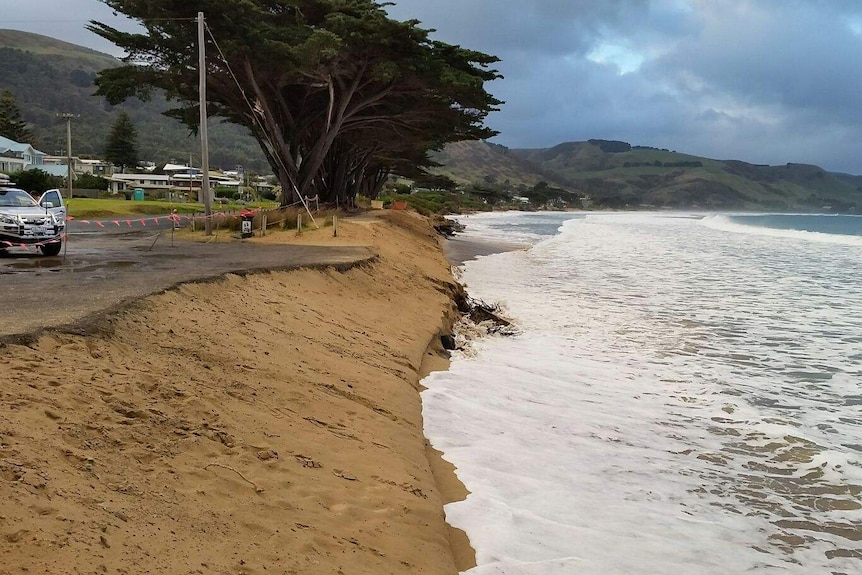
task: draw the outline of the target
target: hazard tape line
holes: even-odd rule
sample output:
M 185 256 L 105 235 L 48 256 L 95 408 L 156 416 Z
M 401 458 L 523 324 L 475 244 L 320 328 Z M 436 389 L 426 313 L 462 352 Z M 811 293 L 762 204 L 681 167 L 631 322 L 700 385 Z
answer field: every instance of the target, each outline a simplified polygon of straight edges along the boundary
M 118 227 L 134 227 L 135 224 L 139 224 L 143 227 L 147 227 L 147 222 L 157 223 L 160 221 L 173 221 L 176 223 L 181 223 L 185 221 L 213 219 L 239 219 L 241 215 L 218 212 L 208 216 L 204 215 L 172 214 L 143 218 L 119 218 L 115 220 L 100 220 L 78 219 L 72 216 L 67 216 L 67 221 L 74 221 L 79 224 L 86 225 L 94 225 L 103 228 L 108 227 L 112 225 Z M 281 211 L 286 208 L 293 207 L 301 204 L 303 202 L 296 202 L 289 205 L 266 210 L 261 209 L 249 210 L 255 215 Z
M 103 228 L 113 226 L 121 227 L 125 224 L 126 227 L 133 227 L 136 223 L 146 228 L 147 222 L 156 223 L 163 221 L 172 221 L 178 223 L 184 221 L 188 221 L 202 219 L 207 219 L 207 216 L 173 214 L 146 218 L 122 218 L 114 220 L 98 220 L 78 219 L 71 216 L 67 216 L 67 221 L 73 221 L 79 224 L 86 225 L 94 225 Z M 213 214 L 208 218 L 228 218 L 237 219 L 239 216 L 232 214 L 217 213 L 219 214 Z
M 42 242 L 26 244 L 25 243 L 21 243 L 5 241 L 0 241 L 0 247 L 6 248 L 13 247 L 11 248 L 18 247 L 24 249 L 41 247 L 46 245 L 53 244 L 66 240 L 66 234 L 62 234 L 61 239 L 54 239 Z

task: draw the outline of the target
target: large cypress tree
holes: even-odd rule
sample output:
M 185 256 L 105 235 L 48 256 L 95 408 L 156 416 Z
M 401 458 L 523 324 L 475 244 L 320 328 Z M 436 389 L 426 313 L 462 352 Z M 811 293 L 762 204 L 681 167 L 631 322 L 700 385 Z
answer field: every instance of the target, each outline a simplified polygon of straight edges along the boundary
M 6 89 L 0 93 L 0 135 L 20 143 L 26 143 L 34 145 L 33 136 L 23 118 L 14 95 L 10 90 Z
M 138 163 L 137 136 L 135 128 L 126 112 L 120 112 L 117 119 L 113 125 L 107 139 L 105 151 L 105 158 L 115 166 L 121 167 L 123 172 L 128 168 L 134 168 Z
M 133 95 L 146 98 L 149 90 L 157 87 L 181 105 L 170 113 L 194 129 L 198 125 L 197 54 L 194 18 L 202 10 L 216 43 L 207 40 L 208 112 L 248 127 L 259 143 L 284 190 L 332 201 L 365 186 L 359 179 L 374 178 L 407 158 L 412 160 L 451 141 L 488 138 L 496 133 L 483 126 L 484 118 L 500 103 L 484 90 L 484 83 L 499 77 L 489 66 L 498 60 L 493 56 L 432 40 L 416 21 L 400 22 L 389 18 L 382 3 L 366 0 L 100 0 L 113 9 L 141 22 L 146 34 L 125 33 L 95 21 L 88 28 L 127 51 L 128 65 L 102 71 L 97 79 L 98 91 L 114 105 Z

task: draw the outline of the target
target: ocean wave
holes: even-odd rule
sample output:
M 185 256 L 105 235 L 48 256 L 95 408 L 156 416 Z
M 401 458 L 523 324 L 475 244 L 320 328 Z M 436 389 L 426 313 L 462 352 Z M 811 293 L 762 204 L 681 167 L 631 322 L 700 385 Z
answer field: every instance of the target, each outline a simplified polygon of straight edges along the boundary
M 730 215 L 717 214 L 706 216 L 701 220 L 701 224 L 709 228 L 720 231 L 749 234 L 775 238 L 794 239 L 822 243 L 851 246 L 862 246 L 862 236 L 818 232 L 795 229 L 786 229 L 766 227 L 752 223 L 751 224 L 734 221 Z
M 532 212 L 491 212 L 459 216 L 455 219 L 466 226 L 462 237 L 481 239 L 487 241 L 535 245 L 559 233 L 562 229 L 562 225 L 569 220 L 583 218 L 583 215 L 568 213 Z

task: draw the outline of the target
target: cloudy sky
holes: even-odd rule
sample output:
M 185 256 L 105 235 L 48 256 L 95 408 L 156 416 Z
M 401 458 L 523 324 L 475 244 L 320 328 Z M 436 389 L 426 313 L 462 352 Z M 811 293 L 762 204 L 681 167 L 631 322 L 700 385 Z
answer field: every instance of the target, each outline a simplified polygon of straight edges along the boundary
M 862 2 L 856 0 L 396 0 L 389 14 L 400 19 L 416 18 L 435 30 L 438 39 L 495 54 L 503 60 L 497 67 L 506 78 L 488 86 L 506 104 L 488 123 L 502 133 L 494 141 L 512 147 L 547 147 L 565 141 L 595 138 L 618 139 L 716 158 L 775 164 L 794 162 L 814 163 L 832 170 L 862 174 Z M 88 18 L 112 21 L 111 11 L 96 0 L 0 0 L 0 26 L 34 31 L 111 53 L 111 47 L 82 28 Z

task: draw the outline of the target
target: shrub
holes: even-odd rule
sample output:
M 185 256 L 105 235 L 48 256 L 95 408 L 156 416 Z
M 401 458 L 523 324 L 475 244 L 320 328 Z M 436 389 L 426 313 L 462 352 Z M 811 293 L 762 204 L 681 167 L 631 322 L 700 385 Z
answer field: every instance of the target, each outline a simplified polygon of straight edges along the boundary
M 109 187 L 109 180 L 101 176 L 90 174 L 82 174 L 74 182 L 76 188 L 94 190 L 106 191 Z
M 48 189 L 63 187 L 63 178 L 53 176 L 37 168 L 23 171 L 16 173 L 14 177 L 17 187 L 30 192 L 43 192 Z

